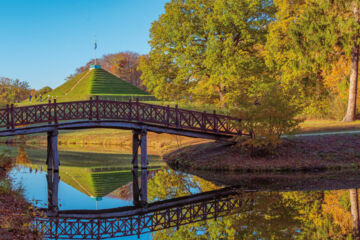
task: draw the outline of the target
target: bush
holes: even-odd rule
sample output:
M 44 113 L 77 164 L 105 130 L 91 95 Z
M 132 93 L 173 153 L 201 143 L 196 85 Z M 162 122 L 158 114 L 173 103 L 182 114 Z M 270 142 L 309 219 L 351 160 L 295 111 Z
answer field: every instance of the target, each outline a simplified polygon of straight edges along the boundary
M 250 151 L 251 155 L 264 155 L 272 152 L 281 142 L 281 135 L 293 133 L 298 129 L 299 123 L 303 121 L 296 116 L 302 111 L 302 106 L 295 102 L 296 92 L 285 91 L 280 85 L 274 83 L 272 84 L 268 84 L 258 89 L 255 94 L 249 94 L 248 100 L 240 97 L 236 100 L 239 101 L 233 103 L 234 108 L 232 111 L 234 115 L 241 119 L 238 127 L 249 134 L 251 138 L 242 136 L 236 138 L 240 145 Z

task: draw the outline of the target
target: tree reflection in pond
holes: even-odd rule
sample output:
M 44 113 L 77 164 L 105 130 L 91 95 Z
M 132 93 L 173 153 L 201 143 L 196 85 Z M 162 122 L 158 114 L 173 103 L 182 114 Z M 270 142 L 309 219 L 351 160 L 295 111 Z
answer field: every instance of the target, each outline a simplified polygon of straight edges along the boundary
M 240 195 L 245 203 L 242 210 L 221 218 L 199 222 L 182 226 L 178 228 L 167 229 L 153 233 L 153 239 L 295 239 L 357 239 L 353 233 L 353 227 L 356 227 L 351 218 L 351 206 L 357 201 L 350 201 L 350 196 L 349 192 L 358 192 L 355 189 L 351 190 L 317 191 L 260 192 L 247 192 Z M 188 195 L 193 193 L 214 190 L 220 187 L 200 178 L 192 176 L 191 178 L 186 174 L 166 169 L 157 172 L 153 178 L 149 179 L 149 201 L 166 199 Z

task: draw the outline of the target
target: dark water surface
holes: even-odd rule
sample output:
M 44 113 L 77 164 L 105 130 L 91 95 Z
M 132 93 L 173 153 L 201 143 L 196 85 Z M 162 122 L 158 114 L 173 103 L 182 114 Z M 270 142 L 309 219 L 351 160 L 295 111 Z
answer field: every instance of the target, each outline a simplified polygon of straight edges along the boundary
M 298 173 L 284 174 L 249 174 L 210 172 L 197 172 L 185 173 L 167 168 L 158 155 L 149 155 L 149 168 L 145 170 L 132 170 L 130 154 L 112 154 L 71 151 L 60 151 L 60 173 L 47 173 L 46 158 L 46 150 L 15 146 L 0 146 L 0 152 L 7 152 L 16 159 L 16 165 L 12 170 L 10 175 L 15 185 L 23 187 L 25 198 L 44 211 L 49 216 L 39 218 L 35 221 L 38 227 L 42 229 L 50 239 L 72 238 L 77 239 L 251 239 L 354 239 L 354 226 L 351 213 L 356 214 L 356 189 L 360 187 L 360 176 L 358 171 Z

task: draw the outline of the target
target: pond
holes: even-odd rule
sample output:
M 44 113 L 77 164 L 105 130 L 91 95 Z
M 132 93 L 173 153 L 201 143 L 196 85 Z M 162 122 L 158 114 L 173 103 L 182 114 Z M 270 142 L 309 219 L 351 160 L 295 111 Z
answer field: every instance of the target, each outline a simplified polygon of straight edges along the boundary
M 131 169 L 131 155 L 127 153 L 93 153 L 82 150 L 60 151 L 59 155 L 61 163 L 59 173 L 47 172 L 46 159 L 46 151 L 41 148 L 32 148 L 24 146 L 6 146 L 2 145 L 0 151 L 7 152 L 16 159 L 16 164 L 10 174 L 15 185 L 22 187 L 26 199 L 46 214 L 34 220 L 35 226 L 42 230 L 49 239 L 175 239 L 354 239 L 353 230 L 354 224 L 351 213 L 359 212 L 356 199 L 360 181 L 360 176 L 357 171 L 337 172 L 338 171 L 282 174 L 230 173 L 200 171 L 194 172 L 184 172 L 168 169 L 159 156 L 149 155 L 149 169 Z

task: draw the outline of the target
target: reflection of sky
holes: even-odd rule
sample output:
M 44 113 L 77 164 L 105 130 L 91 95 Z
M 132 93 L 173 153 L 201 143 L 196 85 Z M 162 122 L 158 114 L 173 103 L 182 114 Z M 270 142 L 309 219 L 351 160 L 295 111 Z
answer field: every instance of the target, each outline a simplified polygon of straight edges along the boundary
M 10 176 L 14 183 L 14 187 L 19 187 L 23 189 L 25 198 L 37 207 L 46 207 L 48 195 L 47 190 L 47 185 L 46 172 L 32 170 L 31 173 L 29 168 L 21 166 L 17 166 L 11 170 Z M 96 202 L 95 199 L 88 196 L 63 182 L 60 179 L 59 188 L 59 206 L 60 210 L 79 209 L 96 209 L 96 204 L 98 209 L 112 208 L 132 205 L 132 202 L 119 199 L 111 198 L 105 196 L 101 200 Z M 141 234 L 141 239 L 151 239 L 151 233 Z M 111 238 L 112 239 L 138 239 L 138 236 L 127 236 L 129 237 Z
M 59 190 L 59 206 L 60 210 L 81 209 L 96 209 L 96 204 L 98 209 L 112 208 L 132 205 L 132 202 L 114 198 L 104 197 L 100 200 L 96 201 L 95 199 L 90 197 L 74 188 L 61 181 L 60 177 Z M 34 171 L 30 172 L 30 169 L 26 167 L 17 167 L 12 170 L 10 175 L 16 185 L 23 188 L 26 199 L 30 201 L 35 205 L 39 207 L 44 207 L 45 203 L 47 206 L 47 185 L 46 172 L 42 171 Z

